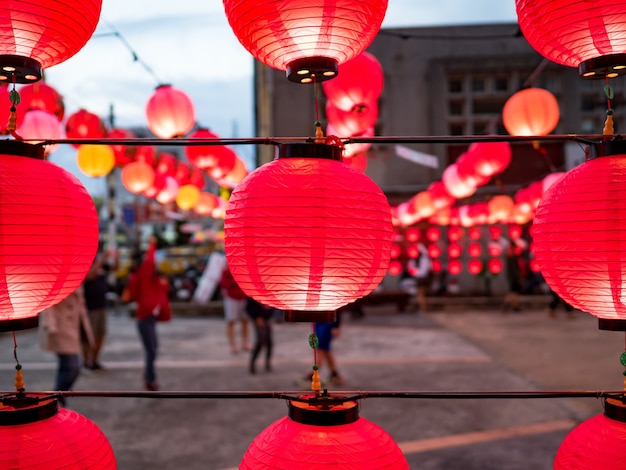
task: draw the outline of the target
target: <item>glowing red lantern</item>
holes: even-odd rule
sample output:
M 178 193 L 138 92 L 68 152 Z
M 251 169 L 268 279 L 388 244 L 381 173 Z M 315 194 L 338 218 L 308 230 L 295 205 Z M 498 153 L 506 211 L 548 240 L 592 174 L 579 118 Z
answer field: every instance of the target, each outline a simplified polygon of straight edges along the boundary
M 614 77 L 623 73 L 626 65 L 626 43 L 623 32 L 626 26 L 626 12 L 623 1 L 604 2 L 572 2 L 568 0 L 516 0 L 516 8 L 519 24 L 523 34 L 533 48 L 543 56 L 550 60 L 559 64 L 578 68 L 580 76 L 594 78 Z
M 473 242 L 468 245 L 467 250 L 469 256 L 474 257 L 480 257 L 482 252 L 482 247 L 480 243 L 478 242 Z
M 562 442 L 557 452 L 553 466 L 554 470 L 570 470 L 574 469 L 597 470 L 613 469 L 617 470 L 625 468 L 624 463 L 624 455 L 626 455 L 626 424 L 624 420 L 624 406 L 617 400 L 609 398 L 605 400 L 605 410 L 603 414 L 596 415 L 580 424 L 571 431 Z
M 509 196 L 505 195 L 495 195 L 488 203 L 488 209 L 490 217 L 494 221 L 508 221 L 509 218 L 513 209 L 514 203 L 513 199 Z
M 519 225 L 514 224 L 510 224 L 508 227 L 508 233 L 509 237 L 513 240 L 515 240 L 522 237 L 523 232 L 523 228 Z
M 445 226 L 449 225 L 451 221 L 451 210 L 448 206 L 447 208 L 439 209 L 429 220 L 430 223 Z
M 448 256 L 451 258 L 459 258 L 462 252 L 462 248 L 460 244 L 456 243 L 450 243 L 448 247 Z
M 107 175 L 113 168 L 115 164 L 115 156 L 113 151 L 109 145 L 82 145 L 78 147 L 77 156 L 77 165 L 79 168 L 85 175 L 93 177 L 99 177 Z
M 433 242 L 438 241 L 441 237 L 441 231 L 439 227 L 431 226 L 433 227 L 429 227 L 426 231 L 426 236 L 427 240 Z
M 155 146 L 140 146 L 136 148 L 135 155 L 135 161 L 142 162 L 146 163 L 152 167 L 156 167 L 157 156 L 157 152 Z
M 341 163 L 341 148 L 320 144 L 283 144 L 280 148 L 279 158 L 253 171 L 233 190 L 226 213 L 225 224 L 225 251 L 232 274 L 245 293 L 264 304 L 284 310 L 327 312 L 332 311 L 369 293 L 378 286 L 387 271 L 392 237 L 391 212 L 386 197 L 374 182 L 362 173 Z
M 366 152 L 362 152 L 347 158 L 344 154 L 343 163 L 352 168 L 364 172 L 367 168 L 368 161 Z
M 529 267 L 532 272 L 540 272 L 540 267 L 538 261 L 535 259 L 537 258 L 533 258 L 529 260 Z
M 196 187 L 201 191 L 205 186 L 205 180 L 204 175 L 202 171 L 196 168 L 190 169 L 189 177 L 187 183 L 192 185 Z
M 221 150 L 219 154 L 219 159 L 215 165 L 211 167 L 206 169 L 207 174 L 214 179 L 218 180 L 227 177 L 235 168 L 238 159 L 236 153 L 229 147 L 224 146 Z
M 114 152 L 115 158 L 115 166 L 121 166 L 125 165 L 131 161 L 135 151 L 135 147 L 130 147 L 123 144 L 111 144 L 110 146 Z M 112 139 L 127 139 L 134 138 L 135 134 L 128 129 L 116 128 L 107 132 L 107 138 Z
M 438 273 L 439 273 L 442 271 L 443 267 L 442 263 L 440 260 L 434 259 L 431 261 L 431 265 L 433 272 Z
M 92 198 L 76 177 L 54 164 L 43 160 L 42 149 L 36 146 L 8 140 L 0 143 L 0 244 L 3 248 L 0 258 L 0 264 L 3 268 L 0 277 L 0 329 L 5 330 L 26 328 L 36 326 L 39 312 L 61 301 L 78 287 L 91 267 L 98 245 L 98 218 Z
M 57 400 L 53 398 L 43 399 L 37 404 L 37 398 L 28 395 L 24 398 L 7 399 L 7 404 L 0 409 L 0 441 L 2 445 L 0 452 L 0 468 L 38 469 L 71 468 L 78 470 L 89 469 L 114 470 L 117 468 L 114 454 L 110 444 L 103 433 L 92 421 L 73 411 L 65 408 L 59 409 Z
M 400 275 L 402 273 L 403 269 L 401 261 L 400 261 L 396 259 L 395 260 L 391 260 L 389 264 L 388 271 L 389 275 L 394 276 Z
M 419 255 L 419 249 L 417 245 L 408 245 L 406 248 L 406 256 L 411 259 L 416 259 Z
M 158 157 L 158 161 L 154 169 L 156 173 L 162 174 L 166 176 L 170 176 L 174 177 L 176 173 L 177 165 L 177 161 L 176 157 L 172 154 L 166 152 L 162 152 Z
M 313 405 L 291 401 L 289 405 L 289 416 L 277 420 L 260 433 L 250 445 L 239 466 L 240 470 L 260 470 L 276 468 L 287 468 L 295 470 L 302 470 L 316 467 L 343 470 L 358 468 L 364 470 L 377 469 L 400 470 L 408 470 L 409 466 L 401 450 L 389 434 L 377 425 L 359 416 L 357 402 L 348 402 L 323 408 Z
M 147 188 L 140 193 L 147 198 L 151 198 L 153 199 L 165 188 L 167 175 L 162 173 L 153 172 L 154 176 L 152 184 Z
M 488 254 L 492 257 L 497 257 L 501 256 L 502 252 L 503 252 L 502 245 L 496 241 L 492 241 L 488 243 Z
M 35 82 L 41 78 L 42 69 L 47 69 L 68 59 L 78 52 L 86 43 L 93 33 L 99 20 L 102 0 L 58 0 L 52 3 L 33 2 L 22 0 L 12 0 L 11 5 L 4 5 L 0 12 L 0 24 L 2 24 L 2 39 L 0 43 L 0 80 L 21 83 Z
M 320 4 L 312 3 L 308 0 L 291 0 L 287 2 L 265 2 L 261 4 L 255 0 L 223 0 L 225 12 L 231 27 L 241 43 L 255 58 L 269 66 L 286 72 L 289 80 L 301 83 L 319 82 L 333 77 L 337 74 L 338 66 L 359 54 L 367 48 L 378 32 L 387 8 L 387 0 L 373 0 L 366 2 L 355 0 L 331 0 Z
M 146 104 L 146 114 L 149 130 L 158 137 L 165 139 L 170 139 L 176 137 L 182 137 L 190 131 L 195 124 L 195 110 L 192 102 L 186 93 L 169 85 L 159 85 Z
M 165 176 L 165 184 L 163 188 L 155 197 L 158 202 L 162 204 L 167 204 L 174 201 L 178 193 L 180 186 L 176 179 L 170 176 Z
M 490 225 L 488 229 L 489 232 L 492 240 L 498 240 L 502 235 L 502 228 L 498 225 Z
M 222 155 L 225 151 L 225 146 L 221 145 L 189 145 L 184 148 L 185 155 L 190 163 L 195 167 L 201 169 L 208 169 L 219 165 L 219 163 L 223 157 Z M 198 129 L 189 136 L 190 139 L 219 139 L 219 136 L 207 129 Z
M 435 181 L 428 186 L 428 191 L 431 195 L 432 200 L 434 205 L 437 210 L 443 209 L 452 206 L 455 202 L 455 197 L 450 194 L 446 189 L 445 184 L 441 181 Z
M 413 197 L 411 201 L 413 205 L 415 212 L 422 218 L 427 218 L 434 214 L 436 209 L 433 202 L 431 194 L 427 191 L 421 191 Z
M 208 192 L 200 192 L 199 202 L 192 208 L 197 214 L 202 215 L 211 215 L 212 211 L 219 206 L 218 197 Z
M 483 264 L 481 260 L 477 259 L 471 259 L 468 263 L 467 267 L 469 273 L 475 275 L 480 274 L 483 268 Z
M 474 240 L 478 240 L 482 237 L 482 233 L 481 228 L 473 226 L 475 227 L 470 227 L 467 232 L 468 236 L 469 239 Z
M 101 138 L 106 136 L 107 132 L 103 121 L 96 115 L 84 109 L 81 109 L 69 116 L 66 122 L 65 129 L 66 135 L 68 139 L 79 138 Z M 73 148 L 78 148 L 80 144 L 72 144 Z
M 22 110 L 26 111 L 36 109 L 45 111 L 54 115 L 61 121 L 64 116 L 64 105 L 62 97 L 55 89 L 44 82 L 38 82 L 25 85 L 19 89 L 20 103 L 16 108 L 18 113 Z
M 560 115 L 558 103 L 554 95 L 545 89 L 535 88 L 527 88 L 517 92 L 508 99 L 503 109 L 502 114 L 503 123 L 508 133 L 514 136 L 538 136 L 547 135 L 554 130 L 559 121 Z
M 175 172 L 173 176 L 177 182 L 179 186 L 183 186 L 183 185 L 187 184 L 189 177 L 190 173 L 190 169 L 184 162 L 180 161 L 176 161 L 176 168 Z
M 547 283 L 565 301 L 574 307 L 599 317 L 601 328 L 613 329 L 612 323 L 617 326 L 626 319 L 626 305 L 623 301 L 624 292 L 623 283 L 626 259 L 623 255 L 623 247 L 626 242 L 626 230 L 622 222 L 626 216 L 626 196 L 623 189 L 626 178 L 626 158 L 622 154 L 593 158 L 571 170 L 552 186 L 544 196 L 537 210 L 533 227 L 534 253 Z M 610 153 L 614 146 L 621 151 L 620 145 L 607 142 L 601 146 L 590 147 L 592 152 Z
M 464 198 L 470 196 L 476 192 L 476 186 L 473 182 L 462 179 L 458 172 L 457 164 L 452 164 L 445 169 L 443 173 L 442 180 L 448 193 L 458 199 Z
M 452 226 L 448 228 L 447 232 L 447 236 L 450 241 L 457 241 L 462 237 L 463 233 L 463 228 L 458 226 Z
M 399 258 L 402 252 L 402 247 L 398 244 L 394 243 L 391 245 L 390 254 L 390 258 L 392 259 Z
M 406 230 L 405 235 L 405 239 L 409 242 L 417 242 L 420 238 L 420 231 L 419 229 L 415 227 L 411 227 Z
M 352 109 L 347 111 L 338 108 L 328 101 L 326 105 L 326 116 L 329 123 L 336 129 L 339 134 L 352 136 L 360 134 L 364 132 L 368 129 L 374 126 L 378 117 L 378 106 L 376 101 L 368 106 L 356 106 Z
M 32 110 L 25 113 L 22 123 L 17 129 L 17 133 L 21 138 L 26 139 L 33 144 L 52 139 L 58 139 L 64 136 L 61 124 L 56 116 L 45 111 L 39 110 Z M 45 145 L 45 154 L 47 155 L 58 148 L 59 144 Z
M 153 185 L 155 178 L 155 173 L 152 166 L 142 161 L 135 161 L 137 162 L 132 162 L 123 167 L 121 174 L 121 179 L 125 188 L 132 193 L 139 194 L 151 187 Z
M 507 142 L 478 142 L 470 145 L 468 152 L 471 156 L 476 173 L 487 177 L 500 173 L 506 169 L 510 163 L 512 155 L 510 144 Z
M 497 258 L 493 258 L 488 261 L 488 270 L 493 274 L 497 274 L 501 272 L 503 268 L 503 261 Z
M 483 175 L 477 172 L 475 165 L 482 163 L 477 161 L 475 157 L 476 154 L 471 152 L 465 152 L 458 157 L 456 161 L 456 168 L 460 179 L 474 186 L 480 186 L 486 184 L 492 176 L 490 175 Z
M 453 259 L 448 261 L 448 270 L 449 274 L 454 275 L 459 275 L 462 270 L 462 264 L 460 260 L 456 259 Z
M 345 112 L 362 113 L 370 115 L 374 113 L 373 108 L 377 117 L 378 111 L 377 100 L 382 92 L 384 83 L 383 69 L 377 59 L 371 53 L 363 52 L 339 67 L 339 75 L 332 80 L 323 83 L 323 88 L 329 102 L 334 107 Z M 374 125 L 375 118 L 370 125 Z M 329 115 L 328 120 L 332 121 Z
M 429 257 L 432 258 L 437 258 L 441 256 L 442 251 L 440 247 L 436 244 L 432 243 L 433 244 L 429 244 L 427 248 Z

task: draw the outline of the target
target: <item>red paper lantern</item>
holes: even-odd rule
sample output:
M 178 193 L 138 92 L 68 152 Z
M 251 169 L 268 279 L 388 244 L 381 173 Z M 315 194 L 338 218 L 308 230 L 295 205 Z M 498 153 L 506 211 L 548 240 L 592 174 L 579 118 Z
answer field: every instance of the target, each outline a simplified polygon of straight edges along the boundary
M 81 109 L 68 117 L 65 127 L 66 135 L 68 139 L 79 138 L 101 138 L 106 136 L 107 132 L 106 128 L 103 122 L 98 116 L 83 109 Z M 80 144 L 72 144 L 73 148 L 78 148 Z
M 571 170 L 552 186 L 544 196 L 537 210 L 533 226 L 534 253 L 547 283 L 563 300 L 574 307 L 599 317 L 601 328 L 603 324 L 611 325 L 611 320 L 626 320 L 626 304 L 624 300 L 624 276 L 626 261 L 623 247 L 626 243 L 626 228 L 623 223 L 626 218 L 626 194 L 623 187 L 626 176 L 626 157 L 622 154 L 593 158 Z M 611 142 L 599 147 L 591 147 L 591 151 L 612 151 Z
M 371 54 L 363 52 L 339 67 L 339 76 L 322 84 L 329 103 L 334 107 L 345 112 L 362 113 L 367 115 L 378 114 L 377 100 L 382 92 L 384 83 L 383 69 L 377 59 Z M 375 122 L 375 115 L 371 127 Z M 361 130 L 365 130 L 368 126 Z
M 555 129 L 558 123 L 560 117 L 560 113 L 558 103 L 554 95 L 545 89 L 535 88 L 528 88 L 517 92 L 508 99 L 503 109 L 502 114 L 503 124 L 510 135 L 515 136 L 538 136 L 547 135 Z
M 432 198 L 431 194 L 427 191 L 421 191 L 413 197 L 411 201 L 415 212 L 422 218 L 427 218 L 433 215 L 436 210 Z
M 148 125 L 152 133 L 161 138 L 166 139 L 170 139 L 176 137 L 183 137 L 192 129 L 195 124 L 195 110 L 192 102 L 186 93 L 169 85 L 160 85 L 155 91 L 146 104 L 146 114 Z
M 51 139 L 58 139 L 63 137 L 63 132 L 61 124 L 56 116 L 45 111 L 39 110 L 32 110 L 26 112 L 21 123 L 17 129 L 17 134 L 23 139 L 27 139 L 32 144 Z M 59 148 L 59 144 L 45 145 L 45 154 L 47 155 Z
M 245 164 L 242 159 L 235 154 L 235 162 L 234 166 L 223 178 L 219 178 L 217 181 L 221 186 L 230 187 L 234 187 L 240 183 L 248 174 L 248 171 Z
M 206 183 L 205 182 L 204 173 L 200 170 L 196 168 L 191 168 L 190 170 L 189 177 L 187 183 L 192 185 L 196 187 L 200 190 L 204 189 Z
M 433 204 L 437 210 L 440 210 L 452 206 L 455 202 L 455 197 L 450 194 L 447 190 L 443 182 L 439 180 L 434 182 L 429 185 L 428 191 L 431 195 L 433 202 Z
M 595 2 L 591 1 L 575 2 L 568 0 L 516 0 L 516 8 L 519 25 L 526 39 L 535 50 L 548 59 L 559 64 L 578 68 L 581 77 L 597 78 L 614 77 L 623 73 L 626 65 L 626 41 L 624 33 L 626 26 L 626 3 L 622 0 L 607 2 Z
M 249 446 L 239 466 L 239 470 L 258 470 L 283 468 L 293 470 L 302 470 L 314 468 L 332 468 L 338 470 L 358 469 L 363 470 L 383 469 L 390 470 L 408 470 L 409 466 L 401 450 L 389 434 L 377 425 L 359 416 L 356 402 L 349 402 L 331 406 L 327 409 L 292 401 L 289 408 L 289 417 L 284 417 L 274 422 L 259 434 Z
M 468 272 L 471 274 L 475 275 L 479 274 L 482 270 L 483 268 L 483 264 L 481 260 L 479 259 L 470 259 L 467 266 L 468 268 Z
M 467 232 L 468 236 L 469 239 L 474 240 L 478 240 L 482 237 L 482 233 L 481 228 L 473 226 L 475 227 L 470 227 Z
M 262 166 L 250 174 L 233 190 L 227 210 L 225 221 L 225 251 L 232 274 L 245 293 L 266 305 L 289 311 L 332 311 L 369 293 L 378 286 L 387 271 L 390 255 L 392 230 L 390 209 L 386 197 L 370 178 L 340 162 L 341 152 L 340 147 L 318 144 L 285 144 L 280 147 L 280 158 Z
M 132 162 L 123 167 L 121 174 L 121 179 L 125 188 L 132 193 L 139 194 L 145 191 L 153 185 L 155 178 L 155 173 L 152 167 L 148 164 L 142 161 L 135 161 L 137 162 Z
M 359 54 L 367 48 L 378 33 L 387 8 L 387 0 L 373 0 L 366 2 L 355 0 L 332 0 L 321 3 L 313 3 L 308 0 L 290 0 L 286 2 L 264 2 L 260 3 L 256 0 L 223 0 L 225 12 L 231 27 L 241 43 L 255 58 L 271 67 L 286 71 L 289 80 L 301 83 L 319 82 L 333 77 L 337 74 L 338 66 Z
M 73 411 L 65 408 L 59 409 L 56 398 L 44 399 L 38 402 L 18 404 L 9 402 L 0 409 L 0 441 L 3 445 L 0 449 L 0 468 L 39 469 L 71 468 L 78 470 L 86 469 L 113 470 L 117 468 L 114 454 L 110 444 L 104 434 L 92 421 Z M 32 396 L 27 395 L 23 402 Z
M 439 273 L 442 271 L 443 267 L 441 260 L 433 259 L 431 263 L 431 265 L 433 272 L 438 273 Z
M 510 196 L 504 195 L 495 195 L 488 203 L 488 210 L 490 217 L 493 221 L 499 221 L 503 222 L 508 221 L 514 206 L 514 201 Z
M 488 270 L 493 274 L 497 274 L 501 272 L 503 268 L 503 261 L 497 258 L 493 258 L 488 261 Z
M 361 134 L 374 126 L 378 117 L 378 104 L 374 102 L 368 106 L 356 106 L 352 109 L 347 111 L 338 108 L 328 101 L 326 105 L 326 116 L 328 121 L 339 134 L 351 136 Z
M 229 147 L 224 146 L 221 151 L 219 155 L 219 159 L 217 163 L 213 166 L 206 169 L 207 174 L 213 179 L 218 180 L 225 178 L 234 170 L 238 159 L 236 153 Z
M 497 257 L 501 256 L 502 252 L 503 252 L 502 245 L 499 243 L 495 241 L 490 241 L 488 244 L 488 254 L 492 257 Z
M 473 242 L 468 245 L 467 250 L 469 256 L 474 257 L 480 257 L 482 252 L 482 247 L 480 243 L 478 242 Z
M 44 82 L 38 82 L 22 86 L 19 90 L 20 102 L 16 107 L 18 112 L 36 109 L 45 111 L 54 115 L 61 121 L 64 116 L 64 103 L 61 95 L 55 89 Z
M 43 157 L 42 148 L 14 141 L 1 141 L 0 146 L 0 244 L 3 248 L 0 257 L 0 330 L 15 329 L 36 326 L 39 312 L 59 302 L 80 286 L 90 268 L 97 251 L 98 241 L 98 218 L 93 200 L 77 178 L 55 164 L 38 159 Z
M 420 238 L 420 231 L 419 229 L 415 227 L 411 227 L 406 230 L 405 235 L 405 239 L 409 242 L 417 242 Z
M 473 182 L 461 178 L 458 172 L 457 164 L 452 164 L 445 169 L 443 173 L 442 180 L 448 193 L 458 199 L 468 197 L 474 194 L 476 190 L 476 186 Z
M 389 264 L 388 271 L 389 275 L 393 276 L 397 276 L 401 274 L 403 270 L 402 262 L 396 259 L 395 260 L 391 260 Z
M 56 0 L 52 2 L 35 2 L 23 0 L 11 0 L 10 4 L 5 4 L 0 11 L 0 37 L 0 80 L 21 83 L 33 82 L 41 78 L 42 69 L 47 69 L 68 59 L 78 52 L 86 43 L 92 35 L 99 20 L 102 0 Z
M 610 398 L 605 400 L 605 412 L 589 419 L 580 424 L 569 433 L 560 445 L 555 458 L 553 470 L 606 470 L 610 469 L 619 470 L 625 469 L 624 455 L 626 455 L 626 424 L 624 420 L 624 407 L 615 400 Z M 621 410 L 621 415 L 614 412 L 614 408 Z
M 417 245 L 408 245 L 406 248 L 406 256 L 411 259 L 416 259 L 419 255 L 419 249 Z
M 169 176 L 165 176 L 165 184 L 163 188 L 158 193 L 155 198 L 158 202 L 164 205 L 174 201 L 179 191 L 180 186 L 177 180 L 173 177 Z
M 429 241 L 433 242 L 438 241 L 441 237 L 441 231 L 439 227 L 431 226 L 433 227 L 429 227 L 426 231 L 426 239 Z
M 462 248 L 460 244 L 456 243 L 450 243 L 448 247 L 448 256 L 451 258 L 459 258 L 462 252 Z
M 115 156 L 115 166 L 123 166 L 131 162 L 136 149 L 123 144 L 112 144 L 111 147 Z M 112 139 L 128 139 L 135 138 L 135 134 L 128 129 L 116 128 L 107 132 L 107 138 Z
M 359 171 L 364 172 L 367 168 L 368 161 L 366 152 L 362 152 L 352 156 L 348 157 L 347 158 L 344 154 L 343 163 L 350 167 Z
M 515 240 L 522 237 L 523 232 L 523 228 L 519 225 L 514 224 L 510 224 L 508 227 L 508 233 L 509 237 L 513 240 Z
M 502 235 L 502 230 L 501 226 L 497 225 L 490 225 L 488 229 L 489 232 L 492 240 L 498 240 Z
M 146 163 L 152 167 L 156 167 L 157 157 L 157 152 L 155 146 L 140 146 L 136 148 L 135 155 L 135 161 L 142 162 Z
M 457 241 L 462 237 L 463 233 L 463 228 L 458 226 L 452 226 L 448 228 L 447 232 L 447 236 L 450 241 Z
M 427 250 L 428 250 L 428 254 L 430 258 L 437 258 L 441 256 L 442 251 L 440 247 L 436 244 L 432 243 L 433 244 L 429 244 Z
M 165 188 L 167 175 L 162 173 L 154 172 L 154 178 L 152 184 L 147 188 L 140 193 L 145 197 L 153 199 Z
M 390 258 L 392 259 L 399 258 L 402 252 L 402 249 L 400 245 L 396 243 L 392 243 L 390 251 Z
M 509 142 L 478 142 L 470 145 L 468 152 L 471 156 L 476 173 L 488 177 L 500 173 L 506 169 L 510 163 L 512 154 L 511 148 Z
M 166 176 L 170 176 L 174 177 L 176 175 L 177 165 L 178 162 L 175 155 L 166 152 L 162 152 L 158 157 L 158 161 L 154 169 L 156 173 L 162 174 Z
M 460 260 L 456 259 L 453 259 L 448 261 L 448 270 L 449 274 L 453 275 L 457 275 L 461 273 L 462 269 L 462 264 Z

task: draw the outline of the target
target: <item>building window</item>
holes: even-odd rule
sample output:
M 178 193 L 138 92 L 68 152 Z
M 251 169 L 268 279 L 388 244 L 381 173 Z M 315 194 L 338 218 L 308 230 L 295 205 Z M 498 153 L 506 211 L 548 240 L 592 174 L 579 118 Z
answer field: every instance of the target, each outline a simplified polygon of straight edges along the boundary
M 505 102 L 500 100 L 489 99 L 491 100 L 474 100 L 472 106 L 473 114 L 500 114 L 504 106 Z
M 463 124 L 450 124 L 449 127 L 449 135 L 463 135 L 464 133 L 464 128 Z
M 448 104 L 448 110 L 449 114 L 455 116 L 459 116 L 463 115 L 464 109 L 464 103 L 461 101 L 450 101 Z
M 473 135 L 479 135 L 491 133 L 489 127 L 489 122 L 474 122 L 473 127 Z
M 583 111 L 593 111 L 595 107 L 595 102 L 594 97 L 590 96 L 582 96 L 581 99 L 580 106 L 580 110 Z
M 475 92 L 484 92 L 486 88 L 485 85 L 485 79 L 481 77 L 473 77 L 472 80 L 472 91 Z
M 503 77 L 495 77 L 494 82 L 494 87 L 495 91 L 501 92 L 505 92 L 508 91 L 509 87 L 509 81 L 508 77 L 507 77 L 501 76 Z
M 448 82 L 448 89 L 449 93 L 459 93 L 463 92 L 463 82 L 462 78 L 450 78 Z

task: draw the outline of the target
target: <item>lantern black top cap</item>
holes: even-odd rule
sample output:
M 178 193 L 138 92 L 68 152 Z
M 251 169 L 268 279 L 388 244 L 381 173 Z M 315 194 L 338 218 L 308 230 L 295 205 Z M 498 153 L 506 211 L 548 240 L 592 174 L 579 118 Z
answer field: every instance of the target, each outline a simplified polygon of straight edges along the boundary
M 340 404 L 334 403 L 325 404 L 322 398 L 319 403 L 313 404 L 308 404 L 295 401 L 290 401 L 288 414 L 289 418 L 298 423 L 302 424 L 322 426 L 333 426 L 353 423 L 359 419 L 359 410 L 357 402 L 353 401 L 347 401 Z
M 38 61 L 29 57 L 6 54 L 0 54 L 0 83 L 19 83 L 21 84 L 38 82 L 42 77 L 42 70 Z
M 317 158 L 341 161 L 343 149 L 339 146 L 326 144 L 319 144 L 310 142 L 312 143 L 284 143 L 279 145 L 277 158 Z
M 43 146 L 31 144 L 16 140 L 10 140 L 0 140 L 0 154 L 16 156 L 36 158 L 37 159 L 43 159 L 44 157 L 45 150 Z
M 335 78 L 338 74 L 338 64 L 337 60 L 327 57 L 316 56 L 312 57 L 307 57 L 294 60 L 287 65 L 286 73 L 288 80 L 296 83 L 307 84 L 320 82 Z
M 626 54 L 608 54 L 583 61 L 579 65 L 579 77 L 586 79 L 599 79 L 614 78 L 622 75 L 626 75 Z

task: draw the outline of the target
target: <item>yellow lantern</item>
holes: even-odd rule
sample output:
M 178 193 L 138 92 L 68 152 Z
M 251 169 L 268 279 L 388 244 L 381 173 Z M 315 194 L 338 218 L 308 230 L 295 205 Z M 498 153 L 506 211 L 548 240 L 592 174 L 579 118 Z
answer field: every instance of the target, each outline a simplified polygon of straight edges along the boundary
M 197 205 L 200 199 L 200 191 L 198 187 L 190 184 L 185 185 L 181 186 L 176 196 L 176 203 L 179 208 L 183 210 L 187 210 L 191 209 Z
M 82 145 L 78 148 L 77 155 L 77 164 L 79 168 L 85 175 L 93 177 L 100 177 L 108 174 L 113 168 L 115 164 L 115 154 L 109 145 Z

